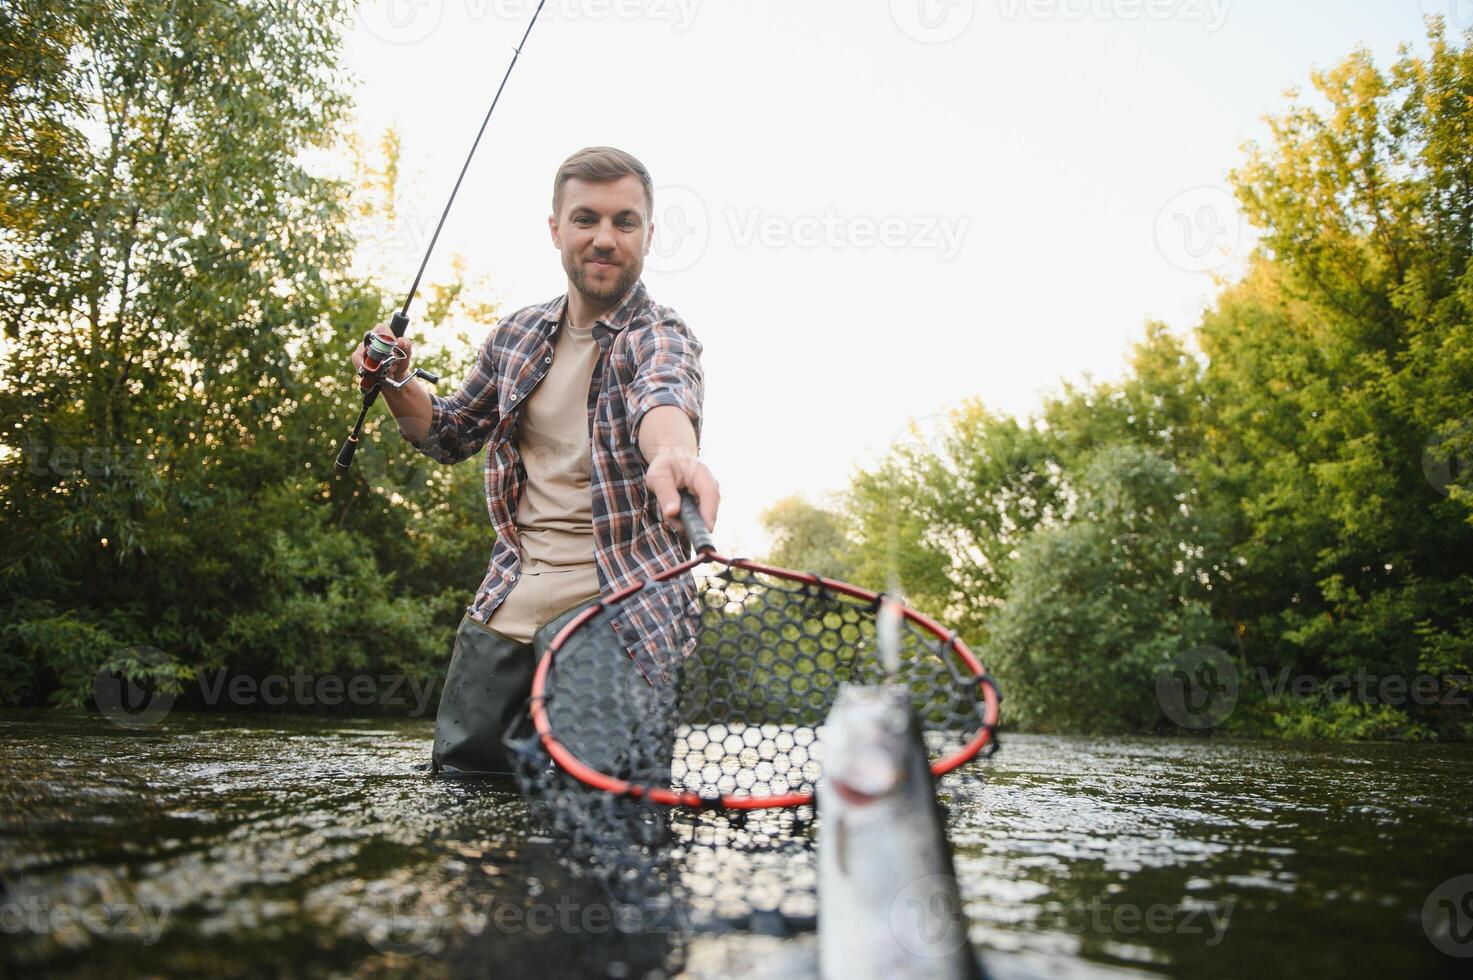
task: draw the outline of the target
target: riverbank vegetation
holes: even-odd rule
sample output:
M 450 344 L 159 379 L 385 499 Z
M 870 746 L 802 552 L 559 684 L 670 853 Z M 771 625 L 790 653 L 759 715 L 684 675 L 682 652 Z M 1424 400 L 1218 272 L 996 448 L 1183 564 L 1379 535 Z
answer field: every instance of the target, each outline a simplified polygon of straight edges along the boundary
M 1271 142 L 1248 146 L 1230 181 L 1259 241 L 1240 280 L 1227 284 L 1187 338 L 1150 322 L 1120 383 L 1068 383 L 1026 421 L 997 416 L 980 399 L 958 407 L 943 426 L 913 432 L 829 507 L 788 499 L 766 513 L 776 561 L 886 588 L 893 573 L 913 603 L 962 629 L 1005 683 L 1008 722 L 1037 730 L 1144 731 L 1180 729 L 1158 694 L 1162 672 L 1186 670 L 1190 692 L 1227 708 L 1200 729 L 1294 737 L 1467 738 L 1473 684 L 1473 265 L 1473 50 L 1448 43 L 1439 22 L 1431 22 L 1425 58 L 1408 51 L 1385 72 L 1363 50 L 1313 78 L 1318 107 L 1290 92 L 1290 105 L 1270 118 Z
M 1162 673 L 1210 666 L 1209 696 L 1232 695 L 1232 709 L 1198 730 L 1309 737 L 1466 738 L 1473 654 L 1473 148 L 1473 51 L 1431 20 L 1427 52 L 1379 69 L 1364 51 L 1313 77 L 1316 105 L 1292 97 L 1231 175 L 1243 216 L 1259 234 L 1244 276 L 1226 285 L 1188 337 L 1150 322 L 1120 383 L 1069 382 L 1027 420 L 997 416 L 980 399 L 957 407 L 944 427 L 916 432 L 830 506 L 784 500 L 767 513 L 778 562 L 883 587 L 898 579 L 912 602 L 961 629 L 1004 682 L 1008 723 L 1041 730 L 1179 731 L 1158 690 Z M 491 547 L 478 468 L 418 463 L 380 411 L 352 474 L 334 481 L 330 464 L 360 401 L 345 371 L 348 349 L 389 311 L 399 279 L 362 270 L 363 229 L 395 226 L 397 159 L 393 140 L 346 176 L 305 162 L 354 158 L 338 32 L 350 6 L 183 2 L 170 4 L 28 3 L 0 13 L 0 171 L 0 289 L 6 301 L 0 393 L 0 704 L 85 704 L 98 671 L 115 666 L 168 690 L 211 673 L 392 674 L 432 682 L 443 670 L 454 625 Z M 461 273 L 425 294 L 415 327 L 467 334 L 428 367 L 456 380 L 493 310 Z
M 12 189 L 1 199 L 0 286 L 7 298 L 0 435 L 0 703 L 85 703 L 98 670 L 112 663 L 165 689 L 192 692 L 212 672 L 400 675 L 438 679 L 469 584 L 480 580 L 490 541 L 477 469 L 419 466 L 381 409 L 348 477 L 334 481 L 331 464 L 361 401 L 345 367 L 351 348 L 386 312 L 400 283 L 355 272 L 363 228 L 395 227 L 396 146 L 389 139 L 377 167 L 360 162 L 347 177 L 313 170 L 304 160 L 349 158 L 347 85 L 337 61 L 345 4 L 85 3 L 26 3 L 0 14 L 0 102 L 4 115 L 0 165 Z M 425 290 L 416 309 L 417 331 L 490 318 L 463 277 Z M 465 365 L 430 357 L 425 366 L 456 379 Z

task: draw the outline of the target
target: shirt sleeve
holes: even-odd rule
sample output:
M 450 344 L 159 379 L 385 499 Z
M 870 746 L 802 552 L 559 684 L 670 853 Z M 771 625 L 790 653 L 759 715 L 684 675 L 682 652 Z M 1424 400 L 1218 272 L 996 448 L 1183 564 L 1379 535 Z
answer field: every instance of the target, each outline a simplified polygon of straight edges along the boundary
M 424 440 L 413 444 L 418 451 L 438 462 L 449 464 L 457 463 L 477 453 L 490 437 L 499 419 L 497 408 L 497 376 L 492 345 L 498 331 L 493 330 L 481 348 L 471 373 L 457 390 L 447 397 L 430 394 L 432 414 L 428 434 Z
M 636 342 L 636 367 L 634 377 L 625 394 L 630 431 L 637 445 L 638 433 L 645 414 L 654 407 L 668 405 L 680 408 L 691 420 L 698 443 L 700 439 L 704 385 L 700 356 L 703 346 L 679 318 L 668 318 L 657 322 L 642 332 Z

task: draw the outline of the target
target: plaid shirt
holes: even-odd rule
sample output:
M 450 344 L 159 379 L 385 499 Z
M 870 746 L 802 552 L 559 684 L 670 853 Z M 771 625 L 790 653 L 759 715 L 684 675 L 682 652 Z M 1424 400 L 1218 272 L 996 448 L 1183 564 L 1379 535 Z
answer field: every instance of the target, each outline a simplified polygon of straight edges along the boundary
M 702 346 L 675 311 L 652 302 L 642 281 L 636 284 L 615 308 L 593 323 L 593 335 L 600 349 L 588 396 L 592 468 L 592 525 L 600 587 L 604 595 L 647 579 L 683 560 L 690 553 L 689 541 L 666 525 L 645 482 L 646 464 L 635 439 L 647 411 L 662 404 L 680 408 L 690 417 L 699 441 L 703 397 Z M 432 416 L 428 437 L 415 448 L 440 463 L 458 463 L 486 447 L 485 483 L 489 513 L 497 535 L 486 574 L 467 613 L 484 624 L 519 580 L 522 557 L 515 516 L 526 476 L 516 433 L 520 410 L 551 366 L 555 333 L 566 309 L 566 294 L 546 303 L 526 307 L 502 319 L 483 345 L 471 374 L 456 392 L 445 398 L 431 394 Z M 623 605 L 618 631 L 653 658 L 652 666 L 663 673 L 672 639 L 660 635 L 689 608 L 694 583 L 673 593 L 668 588 L 647 590 Z

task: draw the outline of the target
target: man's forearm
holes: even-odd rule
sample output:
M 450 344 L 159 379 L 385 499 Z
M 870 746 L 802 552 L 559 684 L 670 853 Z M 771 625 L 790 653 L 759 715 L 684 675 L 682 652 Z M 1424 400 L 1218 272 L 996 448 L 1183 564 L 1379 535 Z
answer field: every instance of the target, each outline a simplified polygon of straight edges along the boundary
M 691 420 L 682 409 L 671 405 L 659 405 L 649 410 L 641 421 L 637 439 L 640 451 L 647 463 L 652 462 L 663 453 L 673 453 L 691 458 L 697 455 L 698 447 L 696 435 Z
M 681 503 L 678 491 L 686 488 L 695 496 L 706 529 L 714 530 L 720 496 L 719 487 L 713 475 L 697 457 L 698 442 L 692 421 L 683 410 L 672 405 L 659 405 L 649 410 L 643 417 L 636 437 L 639 449 L 647 463 L 646 484 L 658 503 L 660 512 L 666 521 L 676 528 L 684 527 L 679 518 Z
M 429 393 L 422 383 L 416 378 L 403 387 L 397 390 L 387 386 L 381 387 L 381 395 L 395 418 L 401 433 L 412 443 L 417 446 L 428 438 L 432 415 L 432 410 Z

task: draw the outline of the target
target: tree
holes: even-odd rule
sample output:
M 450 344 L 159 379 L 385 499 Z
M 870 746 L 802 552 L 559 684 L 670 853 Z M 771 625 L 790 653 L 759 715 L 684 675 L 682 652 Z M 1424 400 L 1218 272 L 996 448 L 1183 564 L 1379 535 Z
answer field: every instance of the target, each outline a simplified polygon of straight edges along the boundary
M 1215 416 L 1209 440 L 1241 502 L 1249 636 L 1258 662 L 1292 663 L 1320 674 L 1361 669 L 1402 675 L 1466 673 L 1473 664 L 1473 501 L 1467 478 L 1432 481 L 1427 473 L 1473 450 L 1473 203 L 1473 49 L 1448 46 L 1440 18 L 1430 18 L 1428 58 L 1414 57 L 1405 46 L 1388 76 L 1377 69 L 1364 49 L 1312 80 L 1329 107 L 1324 112 L 1298 103 L 1270 121 L 1272 147 L 1248 146 L 1248 161 L 1232 175 L 1242 205 L 1263 236 L 1249 275 L 1202 321 L 1201 336 Z
M 768 560 L 774 564 L 839 580 L 846 580 L 853 575 L 848 553 L 851 546 L 845 533 L 842 519 L 837 513 L 809 503 L 801 497 L 793 496 L 779 501 L 761 513 L 760 520 L 774 542 Z
M 360 402 L 346 366 L 348 349 L 386 312 L 384 292 L 353 272 L 352 209 L 391 206 L 394 181 L 381 182 L 379 204 L 364 196 L 363 180 L 326 177 L 304 161 L 340 151 L 347 99 L 337 32 L 347 5 L 182 0 L 173 4 L 23 3 L 0 10 L 0 167 L 12 192 L 1 200 L 0 289 L 8 300 L 0 395 L 0 589 L 0 700 L 83 701 L 99 666 L 138 659 L 118 652 L 141 645 L 161 651 L 152 676 L 166 685 L 201 668 L 328 671 L 389 670 L 427 678 L 439 672 L 469 586 L 482 576 L 490 539 L 474 465 L 448 471 L 416 457 L 379 412 L 349 477 L 333 480 L 330 461 Z M 429 289 L 417 326 L 467 327 L 492 315 L 474 286 L 460 276 Z M 441 355 L 426 363 L 455 378 L 466 360 Z M 398 172 L 390 139 L 383 171 Z
M 1043 730 L 1089 731 L 1152 730 L 1160 722 L 1161 710 L 1155 699 L 1154 675 L 1179 652 L 1221 639 L 1222 628 L 1214 622 L 1190 484 L 1178 467 L 1151 450 L 1124 443 L 1100 449 L 1081 477 L 1079 509 L 1066 524 L 1034 530 L 1019 551 L 1005 605 L 992 621 L 986 652 L 990 668 L 1005 684 L 1008 723 Z
M 879 467 L 854 477 L 844 511 L 861 581 L 898 573 L 920 604 L 1019 672 L 1025 693 L 1008 712 L 1042 725 L 1087 718 L 1083 698 L 1101 705 L 1100 723 L 1149 728 L 1153 718 L 1144 666 L 1191 635 L 1215 635 L 1251 677 L 1288 670 L 1322 678 L 1345 672 L 1441 677 L 1447 692 L 1473 669 L 1473 483 L 1473 268 L 1473 46 L 1450 47 L 1440 18 L 1429 18 L 1425 59 L 1404 50 L 1388 75 L 1378 71 L 1364 50 L 1312 78 L 1328 109 L 1296 103 L 1270 121 L 1271 146 L 1249 145 L 1233 180 L 1246 215 L 1263 233 L 1244 278 L 1224 289 L 1195 332 L 1199 356 L 1161 324 L 1151 323 L 1121 383 L 1068 383 L 1025 423 L 991 417 L 975 402 L 956 412 L 940 435 L 899 446 Z M 1429 724 L 1448 737 L 1467 733 L 1467 708 L 1424 704 L 1371 712 L 1278 703 L 1248 683 L 1234 724 L 1247 731 L 1417 737 Z M 1121 534 L 1101 530 L 1124 511 L 1099 510 L 1103 487 L 1129 487 L 1122 500 L 1156 500 L 1173 486 L 1190 524 L 1166 523 L 1139 538 L 1146 552 L 1121 567 Z M 1150 558 L 1173 554 L 1172 533 L 1192 580 Z M 1021 646 L 1058 648 L 1064 636 L 1069 654 L 1046 662 Z M 1064 688 L 1068 671 L 1090 680 L 1082 692 Z

